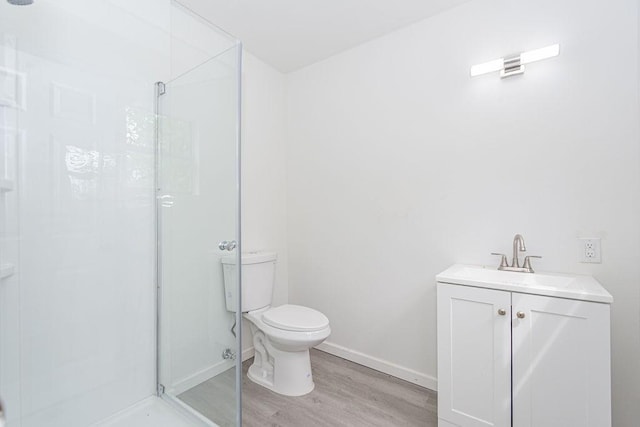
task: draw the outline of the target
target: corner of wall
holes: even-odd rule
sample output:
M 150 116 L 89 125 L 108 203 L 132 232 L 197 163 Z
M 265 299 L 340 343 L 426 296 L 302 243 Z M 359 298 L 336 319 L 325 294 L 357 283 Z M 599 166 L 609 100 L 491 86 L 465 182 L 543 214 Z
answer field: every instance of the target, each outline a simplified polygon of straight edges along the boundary
M 287 228 L 286 223 L 287 200 L 286 196 L 285 96 L 284 89 L 285 75 L 245 50 L 244 54 L 242 116 L 242 198 L 243 214 L 242 223 L 244 249 L 250 251 L 270 250 L 278 253 L 278 260 L 274 293 L 274 304 L 279 305 L 289 301 Z

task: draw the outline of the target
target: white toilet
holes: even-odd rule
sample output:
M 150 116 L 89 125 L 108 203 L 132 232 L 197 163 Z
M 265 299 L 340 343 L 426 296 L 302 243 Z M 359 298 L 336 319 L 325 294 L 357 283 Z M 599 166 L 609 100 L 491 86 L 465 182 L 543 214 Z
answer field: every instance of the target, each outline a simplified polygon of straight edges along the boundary
M 244 318 L 249 321 L 255 350 L 255 359 L 248 372 L 248 376 L 252 381 L 277 393 L 289 396 L 299 396 L 312 392 L 314 385 L 310 362 L 309 349 L 323 342 L 331 333 L 329 321 L 325 315 L 311 308 L 295 305 L 284 305 L 277 307 L 271 307 L 273 288 L 275 277 L 276 254 L 270 252 L 242 254 L 242 310 Z M 235 313 L 236 301 L 236 272 L 235 257 L 223 258 L 226 304 L 228 310 Z

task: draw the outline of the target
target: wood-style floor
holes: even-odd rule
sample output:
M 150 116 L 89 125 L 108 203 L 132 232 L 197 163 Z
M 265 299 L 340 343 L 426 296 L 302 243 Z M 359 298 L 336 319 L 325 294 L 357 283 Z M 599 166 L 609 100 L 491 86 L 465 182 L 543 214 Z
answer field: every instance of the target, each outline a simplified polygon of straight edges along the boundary
M 311 358 L 315 389 L 303 397 L 288 397 L 277 394 L 248 380 L 245 374 L 253 359 L 243 362 L 243 426 L 248 427 L 304 427 L 321 426 L 340 427 L 437 426 L 437 398 L 434 392 L 404 381 L 318 350 L 311 349 Z M 181 394 L 179 398 L 221 426 L 233 426 L 235 417 L 233 401 L 234 385 L 232 369 Z

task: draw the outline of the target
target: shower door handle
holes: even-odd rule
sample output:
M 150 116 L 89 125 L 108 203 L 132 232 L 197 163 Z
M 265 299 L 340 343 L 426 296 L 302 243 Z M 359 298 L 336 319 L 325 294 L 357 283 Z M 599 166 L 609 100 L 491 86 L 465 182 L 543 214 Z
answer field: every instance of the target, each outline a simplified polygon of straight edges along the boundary
M 232 251 L 233 250 L 237 247 L 237 242 L 234 240 L 230 241 L 224 241 L 220 242 L 218 246 L 220 250 Z

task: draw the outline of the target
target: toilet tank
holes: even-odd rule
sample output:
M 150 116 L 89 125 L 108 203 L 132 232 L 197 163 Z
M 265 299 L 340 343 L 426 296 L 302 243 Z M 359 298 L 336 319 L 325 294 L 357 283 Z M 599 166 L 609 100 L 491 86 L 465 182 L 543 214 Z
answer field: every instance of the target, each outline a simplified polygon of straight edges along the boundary
M 275 279 L 275 266 L 277 254 L 273 252 L 251 252 L 242 254 L 242 286 L 242 312 L 246 312 L 256 310 L 267 306 L 271 304 Z M 225 296 L 227 311 L 236 312 L 237 300 L 236 287 L 237 273 L 236 256 L 232 256 L 222 258 L 224 278 Z

